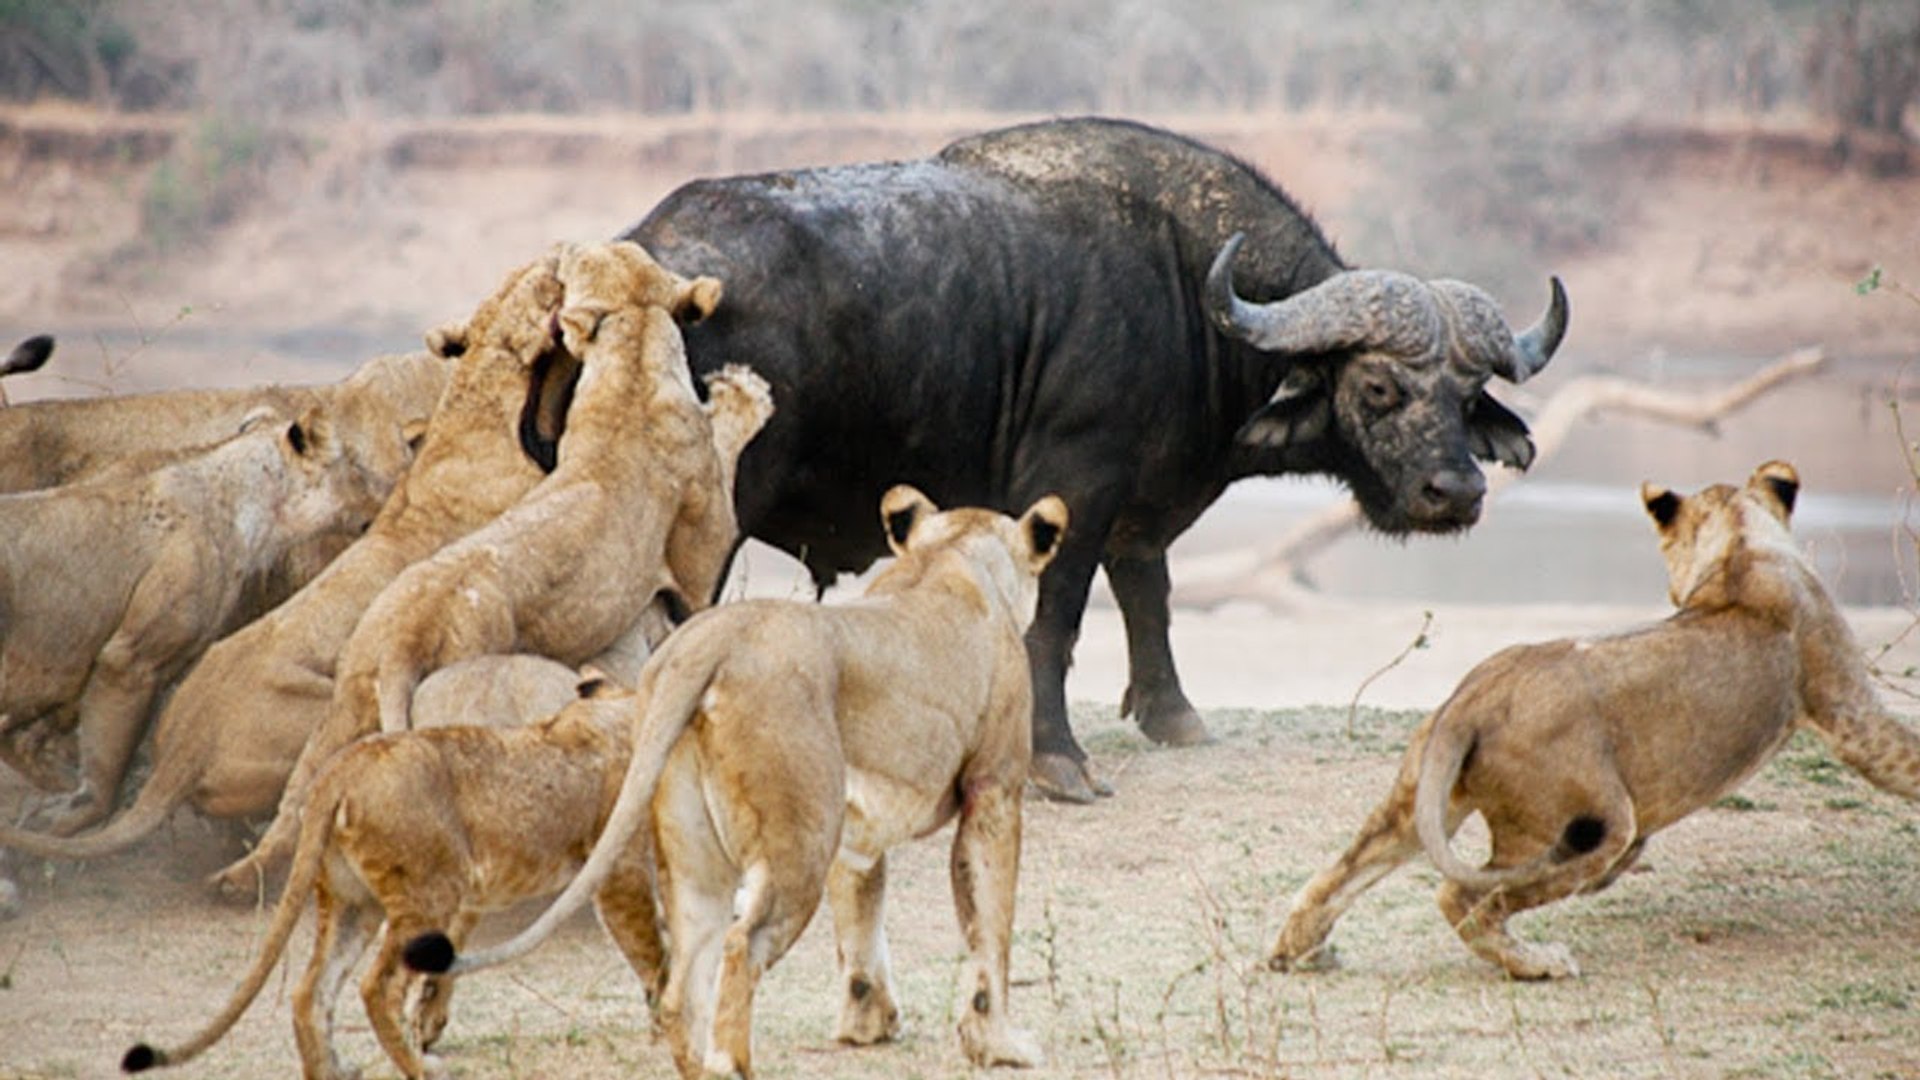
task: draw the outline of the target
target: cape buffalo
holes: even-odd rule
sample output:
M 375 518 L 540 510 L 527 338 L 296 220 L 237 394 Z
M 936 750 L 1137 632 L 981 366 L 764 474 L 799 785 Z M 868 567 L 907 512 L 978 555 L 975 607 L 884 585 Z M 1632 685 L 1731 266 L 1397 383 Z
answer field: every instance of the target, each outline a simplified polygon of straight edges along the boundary
M 1352 490 L 1373 526 L 1389 534 L 1460 531 L 1476 521 L 1486 486 L 1474 457 L 1525 468 L 1534 453 L 1524 423 L 1483 390 L 1492 375 L 1519 382 L 1545 365 L 1566 327 L 1565 298 L 1556 280 L 1546 316 L 1516 335 L 1484 292 L 1466 284 L 1348 268 L 1309 217 L 1247 164 L 1183 137 L 1130 122 L 1078 118 L 1013 127 L 957 141 L 930 159 L 691 181 L 626 233 L 681 275 L 712 274 L 726 282 L 727 302 L 684 335 L 696 371 L 746 363 L 770 381 L 780 411 L 741 459 L 736 498 L 741 529 L 802 559 L 820 589 L 887 551 L 871 508 L 892 484 L 913 484 L 941 503 L 1015 509 L 1056 491 L 1069 503 L 1073 528 L 1046 576 L 1028 643 L 1034 687 L 1034 782 L 1052 797 L 1084 801 L 1104 792 L 1067 725 L 1064 677 L 1096 567 L 1104 567 L 1126 623 L 1131 674 L 1122 705 L 1157 742 L 1203 741 L 1207 731 L 1180 688 L 1168 641 L 1167 547 L 1237 477 L 1305 472 L 1334 476 Z

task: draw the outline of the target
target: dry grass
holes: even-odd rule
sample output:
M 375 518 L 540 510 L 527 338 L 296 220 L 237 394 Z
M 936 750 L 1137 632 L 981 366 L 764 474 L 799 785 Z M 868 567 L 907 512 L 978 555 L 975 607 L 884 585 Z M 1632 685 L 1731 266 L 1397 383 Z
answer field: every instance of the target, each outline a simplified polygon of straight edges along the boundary
M 1588 974 L 1564 985 L 1512 985 L 1464 952 L 1430 904 L 1435 874 L 1412 865 L 1365 897 L 1335 933 L 1347 966 L 1319 976 L 1272 975 L 1259 964 L 1293 889 L 1339 849 L 1388 782 L 1416 714 L 1362 710 L 1350 739 L 1346 708 L 1211 713 L 1216 743 L 1190 751 L 1152 750 L 1106 707 L 1078 707 L 1075 724 L 1122 794 L 1090 809 L 1031 802 L 1014 963 L 1016 1017 L 1043 1037 L 1052 1065 L 1033 1075 L 1114 1077 L 1911 1076 L 1920 1066 L 1912 945 L 1920 903 L 1920 853 L 1913 808 L 1872 790 L 1807 741 L 1797 741 L 1736 798 L 1655 840 L 1645 866 L 1610 891 L 1521 919 L 1521 933 L 1568 941 Z M 263 918 L 209 905 L 193 882 L 223 854 L 210 829 L 183 821 L 170 842 L 114 863 L 58 868 L 30 895 L 28 915 L 0 928 L 0 1076 L 103 1077 L 135 1038 L 176 1036 L 212 1011 L 247 960 Z M 904 851 L 895 863 L 889 922 L 906 1031 L 895 1045 L 855 1051 L 832 1043 L 831 941 L 822 918 L 764 984 L 758 1011 L 758 1063 L 763 1077 L 942 1077 L 968 1074 L 953 1037 L 960 947 L 950 911 L 943 835 Z M 636 984 L 597 929 L 584 920 L 526 963 L 463 983 L 443 1052 L 464 1077 L 667 1076 L 667 1051 L 646 1032 Z M 239 1078 L 281 1073 L 293 1062 L 283 978 L 231 1036 L 185 1075 Z M 349 1058 L 389 1076 L 351 999 L 343 1005 Z

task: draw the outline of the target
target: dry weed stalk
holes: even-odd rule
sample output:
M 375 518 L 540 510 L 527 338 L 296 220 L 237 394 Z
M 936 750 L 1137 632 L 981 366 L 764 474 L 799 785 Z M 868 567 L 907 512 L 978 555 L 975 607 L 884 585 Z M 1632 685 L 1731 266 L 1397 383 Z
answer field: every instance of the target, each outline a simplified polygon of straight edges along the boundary
M 1370 674 L 1360 682 L 1349 704 L 1345 732 L 1346 737 L 1350 740 L 1355 736 L 1355 725 L 1360 698 L 1372 683 L 1404 662 L 1412 652 L 1425 647 L 1429 644 L 1429 632 L 1434 618 L 1431 610 L 1423 612 L 1423 622 L 1415 637 L 1390 661 Z

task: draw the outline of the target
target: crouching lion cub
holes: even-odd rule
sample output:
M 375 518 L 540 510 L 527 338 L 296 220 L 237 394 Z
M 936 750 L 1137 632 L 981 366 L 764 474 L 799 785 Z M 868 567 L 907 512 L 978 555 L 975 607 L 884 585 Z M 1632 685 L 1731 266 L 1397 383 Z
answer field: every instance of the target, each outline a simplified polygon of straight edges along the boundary
M 1775 460 L 1758 468 L 1742 488 L 1720 483 L 1686 498 L 1649 483 L 1642 498 L 1658 529 L 1677 612 L 1661 623 L 1604 637 L 1512 647 L 1481 663 L 1414 735 L 1395 785 L 1339 861 L 1303 887 L 1269 959 L 1275 969 L 1323 964 L 1330 959 L 1323 943 L 1340 915 L 1360 893 L 1423 849 L 1445 876 L 1438 905 L 1470 949 L 1520 980 L 1574 976 L 1579 968 L 1564 946 L 1522 944 L 1505 931 L 1509 916 L 1582 891 L 1603 889 L 1632 863 L 1649 837 L 1731 790 L 1758 769 L 1799 726 L 1811 730 L 1877 787 L 1920 799 L 1920 738 L 1888 714 L 1877 700 L 1850 628 L 1787 531 L 1799 481 L 1792 466 Z M 1484 868 L 1470 867 L 1449 845 L 1455 829 L 1477 811 L 1491 830 L 1491 858 Z
M 359 1075 L 339 1061 L 331 1040 L 335 997 L 363 951 L 386 924 L 380 948 L 359 989 L 377 1040 L 404 1077 L 426 1076 L 434 1063 L 423 1055 L 447 1023 L 452 981 L 429 976 L 408 1024 L 403 1009 L 413 976 L 400 963 L 401 944 L 427 928 L 444 927 L 457 940 L 483 915 L 561 888 L 582 864 L 613 802 L 628 755 L 628 694 L 589 677 L 576 700 L 540 724 L 515 728 L 447 727 L 368 737 L 331 758 L 312 786 L 288 883 L 273 913 L 260 953 L 222 1011 L 202 1030 L 173 1048 L 137 1044 L 122 1059 L 127 1072 L 186 1062 L 212 1046 L 244 1013 L 275 969 L 311 895 L 317 920 L 312 957 L 292 999 L 295 1040 L 307 1080 L 331 1080 Z M 595 899 L 602 923 L 643 979 L 653 979 L 661 964 L 649 869 L 642 851 L 617 859 Z
M 826 891 L 833 908 L 844 1000 L 838 1036 L 856 1044 L 889 1039 L 899 1023 L 882 920 L 887 850 L 959 818 L 952 850 L 953 898 L 971 958 L 960 1041 L 976 1064 L 1038 1064 L 1039 1044 L 1007 1020 L 1007 963 L 1019 860 L 1022 794 L 1030 756 L 1030 686 L 1022 633 L 1034 613 L 1038 575 L 1054 555 L 1068 520 L 1064 502 L 1050 495 L 1017 520 L 981 509 L 940 512 L 920 493 L 902 485 L 886 493 L 881 510 L 896 559 L 855 603 L 829 606 L 773 599 L 732 603 L 696 616 L 672 634 L 645 667 L 636 697 L 633 754 L 617 804 L 585 868 L 538 921 L 509 943 L 457 960 L 450 940 L 431 934 L 407 945 L 406 961 L 420 970 L 459 973 L 507 961 L 535 947 L 608 880 L 651 831 L 672 954 L 660 1015 L 682 1075 L 750 1075 L 751 1006 L 758 979 L 792 946 Z

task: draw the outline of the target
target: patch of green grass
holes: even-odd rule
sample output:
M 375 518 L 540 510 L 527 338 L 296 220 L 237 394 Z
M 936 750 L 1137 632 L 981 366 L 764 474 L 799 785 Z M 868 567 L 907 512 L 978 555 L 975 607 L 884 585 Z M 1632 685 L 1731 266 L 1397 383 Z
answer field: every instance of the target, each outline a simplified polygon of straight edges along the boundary
M 1853 1011 L 1863 1009 L 1881 1009 L 1903 1011 L 1913 1007 L 1913 985 L 1904 983 L 1892 984 L 1881 982 L 1853 982 L 1844 984 L 1820 995 L 1814 1003 L 1820 1008 Z

